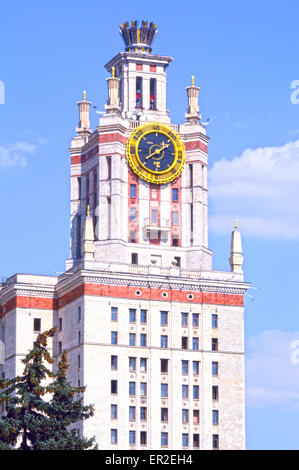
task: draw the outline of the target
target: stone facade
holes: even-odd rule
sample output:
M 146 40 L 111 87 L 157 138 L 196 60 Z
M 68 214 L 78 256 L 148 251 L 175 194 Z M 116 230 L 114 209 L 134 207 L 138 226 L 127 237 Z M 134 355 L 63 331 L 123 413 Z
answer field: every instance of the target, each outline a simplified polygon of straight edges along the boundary
M 86 385 L 85 402 L 95 404 L 95 416 L 78 426 L 79 432 L 96 437 L 101 449 L 245 449 L 244 374 L 244 317 L 243 296 L 248 286 L 243 279 L 240 231 L 234 230 L 231 243 L 230 272 L 212 271 L 212 254 L 208 247 L 207 190 L 208 139 L 205 127 L 201 124 L 198 102 L 199 88 L 192 84 L 187 90 L 189 104 L 185 124 L 172 125 L 166 106 L 166 70 L 173 58 L 153 54 L 138 42 L 116 56 L 105 67 L 113 75 L 108 81 L 108 98 L 105 112 L 94 131 L 90 130 L 89 105 L 85 94 L 79 103 L 79 126 L 71 144 L 70 258 L 66 261 L 66 272 L 59 277 L 15 274 L 0 286 L 0 371 L 3 377 L 11 377 L 22 372 L 21 360 L 32 346 L 38 332 L 57 325 L 57 333 L 50 345 L 56 361 L 64 348 L 68 353 L 70 379 L 76 385 Z M 126 142 L 133 129 L 147 121 L 156 121 L 172 126 L 182 139 L 186 149 L 186 163 L 180 178 L 166 185 L 152 185 L 138 178 L 129 167 L 126 157 Z M 147 37 L 146 25 L 136 38 Z M 157 221 L 153 222 L 153 210 L 158 214 Z M 159 231 L 157 240 L 151 235 Z

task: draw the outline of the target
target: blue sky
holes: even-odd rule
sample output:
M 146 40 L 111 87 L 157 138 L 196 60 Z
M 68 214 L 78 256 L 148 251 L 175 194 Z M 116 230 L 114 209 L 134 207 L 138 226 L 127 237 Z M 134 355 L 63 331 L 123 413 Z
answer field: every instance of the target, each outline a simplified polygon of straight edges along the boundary
M 299 365 L 291 362 L 292 343 L 299 339 L 297 285 L 297 272 L 299 229 L 299 106 L 291 103 L 291 82 L 299 79 L 298 53 L 299 49 L 298 24 L 299 6 L 297 1 L 219 1 L 151 1 L 148 6 L 116 0 L 112 3 L 94 0 L 84 3 L 74 0 L 44 2 L 29 0 L 25 2 L 12 0 L 1 5 L 0 34 L 0 80 L 5 84 L 5 104 L 0 106 L 0 195 L 1 199 L 0 276 L 9 276 L 17 272 L 52 274 L 63 270 L 69 247 L 69 165 L 68 148 L 78 120 L 76 103 L 86 88 L 87 98 L 102 111 L 106 100 L 106 72 L 103 65 L 124 47 L 118 32 L 119 24 L 127 20 L 153 20 L 159 25 L 153 52 L 170 55 L 175 59 L 168 71 L 168 106 L 174 123 L 183 122 L 187 103 L 185 90 L 192 74 L 200 88 L 200 103 L 203 122 L 209 117 L 209 184 L 210 220 L 209 245 L 214 253 L 214 269 L 227 270 L 231 230 L 236 216 L 243 236 L 245 278 L 258 288 L 247 291 L 254 299 L 246 296 L 246 337 L 247 449 L 299 449 L 298 419 L 299 415 Z M 93 111 L 91 122 L 96 125 L 96 115 Z

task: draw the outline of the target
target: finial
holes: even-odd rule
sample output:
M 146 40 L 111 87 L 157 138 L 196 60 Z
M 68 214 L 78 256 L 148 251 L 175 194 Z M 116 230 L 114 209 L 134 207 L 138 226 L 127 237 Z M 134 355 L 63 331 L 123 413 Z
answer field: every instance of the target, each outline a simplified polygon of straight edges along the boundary
M 191 80 L 191 85 L 194 86 L 194 75 L 192 75 Z
M 87 208 L 87 210 L 86 215 L 89 216 L 90 214 L 90 207 L 88 203 Z
M 83 101 L 86 101 L 86 92 L 84 89 L 83 94 Z
M 235 220 L 235 224 L 234 225 L 235 229 L 239 228 L 238 227 L 237 217 Z
M 115 78 L 115 66 L 112 66 L 112 77 Z

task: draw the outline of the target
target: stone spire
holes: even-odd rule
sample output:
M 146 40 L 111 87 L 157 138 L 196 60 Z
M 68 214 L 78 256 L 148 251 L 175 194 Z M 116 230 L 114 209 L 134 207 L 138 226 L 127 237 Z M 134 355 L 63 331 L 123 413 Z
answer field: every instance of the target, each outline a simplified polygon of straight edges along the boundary
M 112 69 L 112 73 L 111 77 L 107 78 L 108 92 L 108 98 L 106 106 L 105 104 L 105 109 L 110 113 L 115 113 L 120 112 L 120 108 L 119 87 L 120 79 L 116 77 L 115 76 L 115 68 L 113 65 Z
M 188 100 L 188 104 L 187 113 L 185 113 L 185 116 L 188 122 L 192 123 L 196 123 L 197 122 L 201 119 L 201 115 L 199 112 L 199 108 L 198 99 L 200 87 L 194 85 L 194 76 L 192 76 L 191 79 L 191 86 L 186 87 L 187 94 Z
M 79 112 L 79 121 L 78 126 L 76 130 L 79 135 L 87 135 L 91 133 L 92 131 L 90 127 L 90 108 L 91 102 L 87 101 L 86 100 L 86 91 L 83 91 L 83 99 L 76 104 L 78 104 Z
M 93 220 L 90 214 L 89 205 L 87 208 L 87 212 L 85 220 L 83 238 L 82 243 L 83 247 L 82 248 L 83 258 L 86 260 L 90 260 L 94 259 L 94 254 L 95 250 L 94 243 L 94 233 Z
M 242 249 L 241 234 L 239 230 L 238 231 L 237 218 L 235 221 L 235 225 L 231 238 L 231 255 L 229 259 L 230 264 L 232 273 L 233 272 L 238 272 L 242 273 L 243 272 L 242 268 L 243 262 Z

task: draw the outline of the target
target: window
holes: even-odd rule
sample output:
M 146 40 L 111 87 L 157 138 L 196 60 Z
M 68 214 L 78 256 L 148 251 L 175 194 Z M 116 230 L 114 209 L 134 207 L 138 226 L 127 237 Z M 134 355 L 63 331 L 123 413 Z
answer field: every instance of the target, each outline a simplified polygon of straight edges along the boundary
M 112 355 L 111 358 L 111 369 L 113 370 L 117 370 L 118 364 L 118 357 L 116 355 Z
M 219 411 L 217 410 L 212 410 L 212 419 L 213 425 L 218 425 L 219 423 Z
M 179 199 L 178 198 L 179 191 L 178 188 L 172 188 L 172 201 L 174 202 L 178 202 Z
M 136 344 L 136 334 L 132 333 L 129 333 L 129 345 L 131 346 L 135 346 Z
M 172 214 L 172 224 L 174 225 L 178 225 L 179 223 L 179 213 L 177 211 L 173 211 Z
M 140 444 L 143 445 L 147 445 L 147 432 L 145 431 L 141 431 L 140 434 Z
M 166 311 L 161 311 L 160 314 L 160 324 L 163 325 L 167 325 L 168 323 L 168 312 Z
M 161 369 L 161 373 L 168 373 L 168 359 L 161 359 L 160 362 Z
M 131 421 L 135 421 L 136 419 L 136 407 L 134 406 L 129 406 L 129 420 Z
M 62 318 L 59 318 L 59 331 L 62 331 Z
M 78 331 L 78 343 L 80 346 L 81 342 L 81 333 L 82 332 Z
M 182 337 L 182 349 L 188 349 L 188 337 Z
M 78 322 L 82 321 L 81 320 L 81 306 L 79 306 L 78 309 Z
M 168 397 L 168 384 L 166 384 L 162 383 L 161 386 L 161 397 Z
M 167 447 L 168 445 L 168 433 L 164 432 L 162 432 L 161 435 L 161 447 Z
M 140 346 L 145 347 L 147 344 L 147 335 L 145 334 L 140 334 Z
M 161 348 L 167 348 L 168 346 L 168 336 L 164 335 L 161 335 Z
M 111 444 L 117 444 L 117 429 L 111 429 Z
M 136 442 L 136 433 L 135 431 L 131 431 L 130 429 L 129 434 L 129 443 L 130 445 L 134 445 Z
M 218 434 L 214 434 L 212 438 L 213 449 L 219 449 L 219 436 Z
M 212 351 L 218 351 L 218 338 L 212 338 Z
M 184 433 L 182 435 L 182 446 L 184 447 L 188 447 L 189 443 L 188 434 Z
M 188 313 L 181 313 L 181 326 L 183 327 L 187 327 L 188 325 Z
M 40 332 L 41 330 L 41 319 L 39 318 L 34 318 L 34 332 Z
M 132 198 L 136 198 L 136 185 L 134 184 L 130 184 L 130 197 Z
M 180 268 L 181 266 L 181 258 L 179 257 L 174 257 L 174 258 L 176 261 L 176 266 Z M 177 244 L 176 246 L 178 246 Z
M 111 419 L 117 419 L 117 406 L 116 404 L 112 404 L 111 407 Z
M 192 326 L 196 328 L 199 326 L 199 314 L 195 313 L 193 313 L 192 316 Z
M 129 357 L 129 370 L 132 371 L 136 371 L 136 358 L 134 357 Z
M 111 334 L 111 344 L 115 344 L 116 345 L 118 341 L 118 333 L 116 331 L 112 331 Z
M 140 310 L 140 321 L 142 324 L 146 324 L 147 322 L 147 310 L 142 310 L 144 309 Z
M 118 308 L 116 307 L 111 307 L 111 321 L 117 321 L 118 317 Z
M 212 386 L 212 399 L 216 401 L 219 399 L 219 393 L 218 386 Z
M 131 253 L 131 264 L 136 265 L 138 265 L 138 254 L 136 253 Z
M 136 383 L 134 382 L 129 382 L 129 395 L 131 396 L 135 396 L 136 394 Z
M 118 384 L 117 380 L 111 380 L 111 394 L 117 394 L 118 392 Z
M 183 424 L 187 424 L 189 421 L 189 410 L 187 409 L 182 409 L 182 422 Z
M 146 397 L 147 395 L 147 383 L 143 382 L 141 382 L 140 385 L 140 394 L 142 397 Z
M 142 108 L 142 78 L 140 77 L 136 77 L 136 108 Z
M 182 385 L 182 398 L 188 398 L 188 385 Z
M 200 438 L 199 434 L 193 434 L 193 447 L 195 448 L 199 448 L 200 446 Z
M 150 109 L 155 110 L 156 108 L 156 80 L 155 78 L 151 78 L 150 81 Z
M 112 172 L 111 171 L 111 157 L 106 157 L 107 165 L 107 178 L 110 179 L 111 179 Z
M 146 421 L 147 419 L 147 408 L 145 407 L 141 407 L 140 410 L 140 420 L 142 421 Z
M 143 64 L 136 64 L 136 71 L 142 71 L 143 69 Z
M 195 337 L 193 337 L 192 340 L 192 349 L 194 350 L 198 350 L 199 348 L 199 338 Z
M 199 361 L 193 361 L 193 375 L 199 375 Z
M 156 209 L 152 209 L 151 212 L 151 223 L 157 225 L 158 223 L 158 210 Z
M 130 243 L 136 243 L 136 232 L 134 230 L 130 230 Z
M 218 326 L 218 315 L 216 314 L 212 314 L 212 328 L 217 328 Z
M 172 246 L 176 247 L 179 246 L 179 239 L 177 234 L 173 234 L 172 239 Z M 176 260 L 176 257 L 175 258 Z
M 193 385 L 193 399 L 194 399 L 198 400 L 199 398 L 199 386 L 197 385 Z
M 187 375 L 188 373 L 188 367 L 189 361 L 186 360 L 182 360 L 182 373 L 183 375 Z
M 130 207 L 130 221 L 135 221 L 136 219 L 136 208 L 134 207 Z
M 131 323 L 135 323 L 136 321 L 136 309 L 129 309 L 129 322 Z
M 147 359 L 145 358 L 140 358 L 140 371 L 142 372 L 146 372 L 147 370 Z
M 60 340 L 58 343 L 58 353 L 59 355 L 62 354 L 62 343 Z
M 161 408 L 161 422 L 168 422 L 168 408 Z
M 200 419 L 200 415 L 199 410 L 193 410 L 193 424 L 199 424 Z
M 218 376 L 218 362 L 212 362 L 212 375 L 214 376 Z

